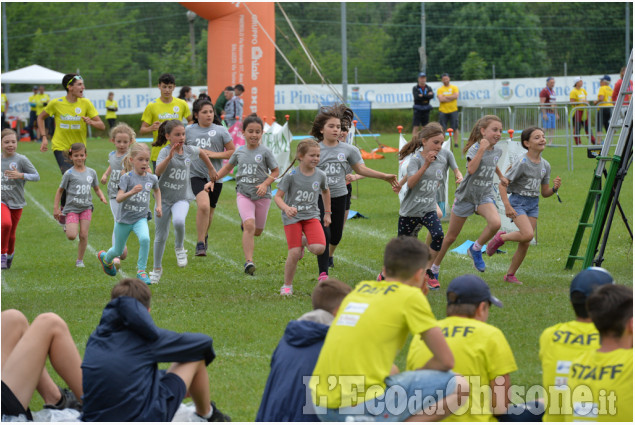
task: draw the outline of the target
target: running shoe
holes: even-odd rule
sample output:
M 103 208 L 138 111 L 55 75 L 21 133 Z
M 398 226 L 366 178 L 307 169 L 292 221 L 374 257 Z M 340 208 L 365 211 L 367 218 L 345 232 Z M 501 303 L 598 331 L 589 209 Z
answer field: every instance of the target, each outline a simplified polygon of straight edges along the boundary
M 57 404 L 44 404 L 43 408 L 48 409 L 60 410 L 69 409 L 73 409 L 82 412 L 82 404 L 70 389 L 64 388 L 59 387 L 60 391 L 61 397 Z
M 523 283 L 516 278 L 515 275 L 511 274 L 506 274 L 503 279 L 506 282 L 513 283 L 518 285 L 522 285 Z
M 162 275 L 162 269 L 154 269 L 149 275 L 151 284 L 155 284 L 159 283 L 160 279 Z
M 318 282 L 320 282 L 328 279 L 328 274 L 325 272 L 321 272 L 318 278 Z
M 145 284 L 150 285 L 152 284 L 151 280 L 145 270 L 138 270 L 136 277 L 145 283 Z
M 11 255 L 7 255 L 6 266 L 7 269 L 10 269 L 11 267 L 14 256 L 12 253 Z
M 7 254 L 2 254 L 1 257 L 1 262 L 0 260 L 1 265 L 0 268 L 4 270 L 4 269 L 8 269 L 8 265 Z
M 176 254 L 177 262 L 178 267 L 186 267 L 188 263 L 187 255 L 187 251 L 183 248 L 176 248 L 175 250 Z
M 83 260 L 77 260 L 76 263 L 76 267 L 80 268 L 84 268 L 85 266 L 83 262 Z
M 117 272 L 116 268 L 115 268 L 113 263 L 108 264 L 105 261 L 106 252 L 102 250 L 98 252 L 97 256 L 102 266 L 103 271 L 107 274 L 111 276 L 116 276 Z
M 486 268 L 485 262 L 484 262 L 482 257 L 482 253 L 480 250 L 476 251 L 473 250 L 474 244 L 472 244 L 468 249 L 468 255 L 472 258 L 474 266 L 479 272 L 484 272 Z
M 244 266 L 244 271 L 245 273 L 250 275 L 254 275 L 256 268 L 253 262 L 249 261 L 247 261 Z
M 280 288 L 280 295 L 287 296 L 293 295 L 293 288 L 292 286 L 284 285 Z
M 377 281 L 381 281 L 385 280 L 385 278 L 381 272 L 380 272 L 377 277 L 376 279 Z
M 206 419 L 195 413 L 195 415 L 203 421 L 212 422 L 231 422 L 231 418 L 227 415 L 222 412 L 218 409 L 213 401 L 211 401 L 212 410 L 212 414 L 210 418 Z
M 206 250 L 207 250 L 206 246 L 204 242 L 198 242 L 196 246 L 196 251 L 195 256 L 206 256 Z
M 493 256 L 502 245 L 504 245 L 504 241 L 502 240 L 501 236 L 507 232 L 501 231 L 500 231 L 493 237 L 487 245 L 486 250 L 487 255 L 489 256 Z
M 426 272 L 428 276 L 428 287 L 432 290 L 436 290 L 440 289 L 440 284 L 438 280 L 438 274 L 434 274 L 429 268 Z

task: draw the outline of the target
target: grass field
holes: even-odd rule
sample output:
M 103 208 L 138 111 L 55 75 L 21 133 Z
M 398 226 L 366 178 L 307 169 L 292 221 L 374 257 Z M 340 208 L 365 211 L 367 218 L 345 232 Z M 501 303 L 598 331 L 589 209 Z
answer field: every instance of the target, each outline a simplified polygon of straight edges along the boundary
M 221 409 L 238 421 L 254 421 L 269 370 L 270 357 L 288 321 L 311 309 L 310 294 L 317 280 L 317 265 L 314 256 L 308 255 L 300 262 L 295 280 L 295 296 L 286 299 L 278 295 L 287 249 L 279 210 L 272 202 L 265 234 L 256 241 L 255 262 L 258 269 L 254 277 L 244 275 L 239 220 L 235 200 L 234 183 L 225 184 L 210 233 L 208 257 L 195 257 L 195 204 L 191 205 L 187 221 L 186 247 L 189 251 L 189 265 L 184 269 L 176 268 L 172 230 L 164 258 L 164 273 L 160 284 L 153 286 L 152 314 L 158 326 L 178 331 L 202 332 L 213 336 L 217 359 L 208 367 L 213 397 Z M 39 313 L 50 311 L 60 314 L 68 323 L 79 350 L 83 354 L 87 339 L 97 324 L 116 279 L 104 274 L 95 255 L 96 251 L 110 248 L 113 222 L 109 208 L 96 200 L 84 269 L 75 269 L 77 242 L 67 241 L 61 228 L 52 218 L 54 193 L 62 177 L 51 152 L 40 153 L 36 143 L 20 143 L 17 151 L 29 157 L 41 175 L 41 182 L 27 184 L 27 201 L 18 230 L 15 258 L 11 269 L 2 273 L 2 309 L 18 308 L 31 320 Z M 527 258 L 517 275 L 524 285 L 514 286 L 501 281 L 515 249 L 514 243 L 503 246 L 507 253 L 486 258 L 487 270 L 482 276 L 505 306 L 491 311 L 490 322 L 503 330 L 514 352 L 520 370 L 512 374 L 512 384 L 529 385 L 541 383 L 538 355 L 538 338 L 543 329 L 554 323 L 571 319 L 573 314 L 568 301 L 568 287 L 573 276 L 581 267 L 579 261 L 573 271 L 563 270 L 596 162 L 586 158 L 584 150 L 575 150 L 575 172 L 567 172 L 565 149 L 549 148 L 543 156 L 552 164 L 552 178 L 559 174 L 563 181 L 560 191 L 563 203 L 559 204 L 555 198 L 541 199 L 537 246 L 531 246 Z M 381 267 L 384 243 L 396 235 L 399 202 L 386 182 L 364 179 L 354 186 L 353 208 L 369 218 L 349 220 L 330 275 L 352 285 L 362 280 L 375 278 Z M 613 225 L 603 264 L 620 283 L 632 286 L 633 268 L 632 242 L 618 214 Z M 442 289 L 427 296 L 438 319 L 445 316 L 445 289 L 450 280 L 458 275 L 476 272 L 467 256 L 448 253 L 442 265 L 440 280 Z M 107 154 L 114 148 L 107 140 L 89 140 L 87 165 L 101 175 L 107 167 Z M 481 217 L 470 217 L 456 243 L 476 239 L 485 224 Z M 633 215 L 632 178 L 630 174 L 621 192 L 621 202 L 631 223 Z M 386 159 L 366 161 L 368 166 L 386 172 L 397 173 L 396 154 L 386 154 Z M 123 272 L 134 277 L 138 244 L 132 236 L 128 243 L 130 256 L 122 265 Z M 381 136 L 380 142 L 394 146 L 398 144 L 398 135 Z M 30 406 L 38 411 L 43 403 L 37 394 Z M 369 151 L 376 144 L 368 138 L 359 146 Z M 405 365 L 405 350 L 398 357 L 397 365 L 403 369 Z M 456 154 L 460 168 L 464 170 L 465 160 Z M 150 231 L 153 240 L 154 224 L 151 220 Z M 151 246 L 149 270 L 153 265 Z

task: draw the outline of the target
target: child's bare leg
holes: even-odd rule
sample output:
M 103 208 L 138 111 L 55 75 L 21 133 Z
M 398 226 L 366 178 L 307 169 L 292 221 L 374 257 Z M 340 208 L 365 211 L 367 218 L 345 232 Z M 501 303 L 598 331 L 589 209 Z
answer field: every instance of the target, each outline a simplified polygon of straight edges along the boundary
M 479 205 L 477 209 L 477 213 L 486 219 L 487 225 L 483 230 L 477 241 L 482 247 L 499 231 L 501 224 L 499 213 L 494 204 L 487 203 Z
M 519 232 L 514 232 L 511 234 L 518 233 L 518 243 L 519 241 L 518 247 L 513 257 L 509 268 L 507 274 L 513 275 L 517 272 L 525 257 L 529 247 L 530 243 L 533 238 L 537 223 L 537 219 L 534 217 L 529 217 L 525 215 L 521 215 L 515 219 L 515 223 L 519 228 Z M 507 236 L 506 234 L 501 236 Z
M 194 402 L 197 414 L 201 416 L 206 416 L 210 411 L 211 406 L 210 399 L 209 380 L 204 360 L 196 362 L 178 363 L 173 363 L 168 370 L 168 373 L 173 373 L 179 376 L 184 382 L 190 396 Z
M 430 407 L 406 419 L 406 422 L 424 422 L 439 421 L 449 415 L 469 399 L 469 385 L 466 379 L 460 375 L 456 375 L 456 390 L 451 394 L 440 400 L 432 407 Z M 427 410 L 430 414 L 425 414 Z
M 246 261 L 253 261 L 254 243 L 254 238 L 256 229 L 255 226 L 255 219 L 248 219 L 242 223 L 243 227 L 242 241 L 243 249 Z
M 74 240 L 77 238 L 79 231 L 79 223 L 67 223 L 65 228 L 66 236 L 68 240 Z
M 320 255 L 325 252 L 326 246 L 322 244 L 309 244 L 308 246 L 307 244 L 307 249 L 312 253 L 316 255 Z
M 197 242 L 204 242 L 206 236 L 211 222 L 210 215 L 210 204 L 209 195 L 207 191 L 203 190 L 198 193 L 196 197 L 197 209 L 196 219 L 197 237 Z
M 284 278 L 284 285 L 288 286 L 292 286 L 295 273 L 297 268 L 297 264 L 300 258 L 302 248 L 298 247 L 296 248 L 292 248 L 288 250 L 288 255 L 285 263 Z M 324 247 L 324 245 L 321 246 Z
M 439 266 L 448 250 L 455 241 L 459 234 L 467 219 L 467 217 L 460 217 L 452 213 L 451 213 L 448 231 L 444 238 L 441 249 L 439 251 L 434 262 L 434 265 Z
M 2 369 L 2 380 L 12 391 L 25 409 L 28 408 L 33 392 L 36 388 L 42 376 L 42 372 L 48 355 L 55 370 L 69 386 L 79 400 L 83 396 L 82 383 L 81 358 L 66 324 L 60 317 L 53 313 L 45 313 L 38 316 L 24 334 L 7 359 Z
M 77 260 L 83 260 L 84 256 L 88 243 L 88 234 L 90 226 L 91 220 L 80 220 L 79 227 L 79 233 L 78 256 Z

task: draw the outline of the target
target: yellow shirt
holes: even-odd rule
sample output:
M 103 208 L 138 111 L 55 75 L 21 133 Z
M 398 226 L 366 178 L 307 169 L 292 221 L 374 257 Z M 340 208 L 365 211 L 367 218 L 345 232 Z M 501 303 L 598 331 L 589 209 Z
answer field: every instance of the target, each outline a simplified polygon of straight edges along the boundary
M 34 94 L 30 96 L 29 96 L 28 100 L 30 107 L 30 111 L 36 111 L 38 99 L 40 95 L 38 94 Z
M 106 113 L 105 118 L 108 119 L 116 119 L 117 117 L 116 113 L 117 112 L 106 109 Z M 105 104 L 106 108 L 112 107 L 113 108 L 118 108 L 118 103 L 114 100 L 109 100 L 107 99 Z
M 544 396 L 545 412 L 543 419 L 544 422 L 563 421 L 564 417 L 560 413 L 560 398 L 567 386 L 569 371 L 572 360 L 585 351 L 599 349 L 599 333 L 592 322 L 580 322 L 576 320 L 557 324 L 544 330 L 540 338 L 539 356 L 542 368 L 542 385 L 546 392 Z M 553 407 L 551 413 L 549 407 L 550 403 Z
M 78 98 L 75 103 L 69 103 L 65 96 L 60 98 L 54 99 L 43 109 L 51 116 L 55 116 L 55 130 L 52 141 L 52 150 L 67 151 L 73 143 L 82 143 L 86 145 L 87 131 L 87 127 L 82 117 L 86 117 L 93 118 L 98 115 L 97 111 L 92 103 L 86 98 Z
M 148 104 L 142 116 L 142 121 L 150 125 L 157 121 L 161 122 L 173 119 L 181 121 L 182 119 L 190 116 L 191 114 L 189 107 L 186 101 L 178 98 L 173 98 L 172 102 L 165 104 L 159 97 Z M 156 161 L 160 151 L 164 146 L 159 147 L 152 147 L 151 154 L 151 160 Z M 158 130 L 153 132 L 153 141 L 156 141 L 158 133 Z
M 385 392 L 384 380 L 388 377 L 395 358 L 404 345 L 409 334 L 418 335 L 438 326 L 429 304 L 421 289 L 393 281 L 364 281 L 359 283 L 351 293 L 345 297 L 327 334 L 309 384 L 311 389 L 314 403 L 322 407 L 335 408 L 352 406 L 377 397 Z
M 50 100 L 50 96 L 46 93 L 42 94 L 37 95 L 37 99 L 36 114 L 38 115 L 43 111 Z
M 491 408 L 491 400 L 490 383 L 494 378 L 508 374 L 518 369 L 511 349 L 502 331 L 493 326 L 475 319 L 456 316 L 450 316 L 438 322 L 455 359 L 455 365 L 453 371 L 464 376 L 470 382 L 470 400 L 455 413 L 445 419 L 445 421 L 480 422 L 495 421 Z M 415 336 L 412 340 L 407 357 L 407 370 L 415 370 L 422 367 L 433 357 L 432 353 L 421 339 Z
M 611 87 L 608 85 L 604 85 L 606 86 L 601 86 L 598 93 L 598 100 L 602 95 L 604 100 L 597 104 L 599 105 L 597 106 L 612 106 L 611 100 L 613 91 Z
M 8 102 L 7 96 L 3 93 L 1 95 L 1 111 L 2 113 L 6 112 L 6 106 Z
M 581 87 L 579 89 L 574 87 L 572 91 L 570 93 L 570 101 L 573 105 L 571 106 L 585 106 L 587 101 L 587 93 L 585 89 Z
M 457 86 L 450 84 L 447 87 L 443 85 L 437 89 L 437 99 L 441 95 L 447 96 L 457 94 L 460 92 Z M 450 113 L 458 110 L 457 101 L 458 98 L 454 100 L 449 102 L 440 102 L 439 111 L 443 113 Z
M 583 353 L 572 362 L 569 378 L 569 384 L 571 395 L 572 411 L 564 416 L 566 421 L 603 422 L 633 422 L 633 353 L 632 349 L 617 349 L 610 352 L 600 352 L 596 350 L 590 350 Z

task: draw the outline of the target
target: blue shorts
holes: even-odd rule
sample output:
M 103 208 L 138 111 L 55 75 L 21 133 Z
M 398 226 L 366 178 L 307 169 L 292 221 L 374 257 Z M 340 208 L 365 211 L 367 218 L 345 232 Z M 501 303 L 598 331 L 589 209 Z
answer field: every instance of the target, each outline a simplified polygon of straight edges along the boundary
M 539 210 L 539 197 L 534 197 L 524 196 L 516 194 L 510 194 L 509 199 L 510 203 L 518 215 L 527 215 L 528 217 L 532 217 L 537 218 Z
M 159 398 L 158 402 L 162 407 L 162 421 L 171 421 L 179 408 L 187 392 L 186 386 L 183 380 L 177 375 L 173 373 L 168 373 L 164 370 L 158 371 L 161 375 L 159 386 Z
M 451 212 L 455 214 L 456 216 L 465 218 L 470 216 L 476 212 L 477 208 L 481 205 L 490 203 L 496 206 L 494 200 L 488 196 L 483 197 L 477 205 L 466 201 L 456 202 L 456 199 L 452 206 Z
M 544 115 L 541 115 L 543 129 L 555 129 L 556 127 L 556 122 L 555 113 L 551 112 L 547 112 L 546 114 L 547 118 L 545 120 Z
M 433 370 L 418 370 L 405 372 L 385 378 L 386 392 L 377 398 L 368 400 L 356 406 L 331 409 L 316 408 L 318 418 L 323 422 L 358 421 L 403 422 L 408 418 L 435 404 L 441 399 L 456 392 L 456 381 L 454 372 L 444 372 Z

